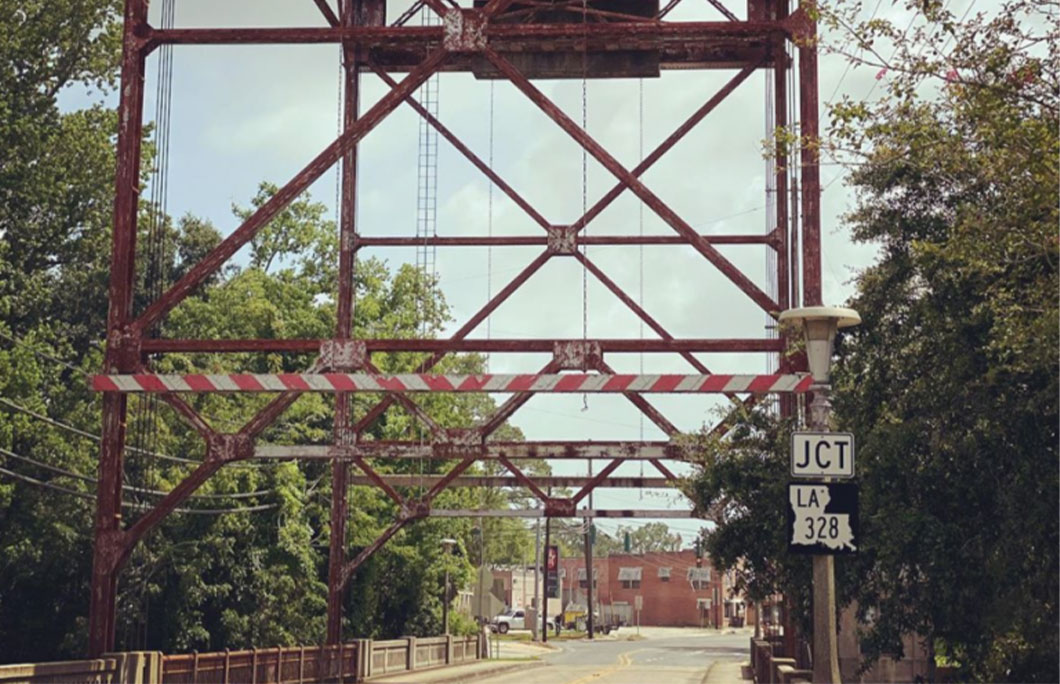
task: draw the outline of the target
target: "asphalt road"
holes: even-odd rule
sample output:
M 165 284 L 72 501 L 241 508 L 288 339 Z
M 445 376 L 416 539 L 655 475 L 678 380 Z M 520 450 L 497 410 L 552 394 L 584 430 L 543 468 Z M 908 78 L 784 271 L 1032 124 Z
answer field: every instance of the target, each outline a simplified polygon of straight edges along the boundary
M 496 677 L 479 680 L 485 684 L 701 684 L 713 663 L 722 660 L 741 662 L 747 660 L 748 638 L 742 634 L 655 634 L 639 641 L 605 640 L 590 642 L 586 640 L 558 642 L 563 649 L 542 655 L 547 666 L 507 673 Z

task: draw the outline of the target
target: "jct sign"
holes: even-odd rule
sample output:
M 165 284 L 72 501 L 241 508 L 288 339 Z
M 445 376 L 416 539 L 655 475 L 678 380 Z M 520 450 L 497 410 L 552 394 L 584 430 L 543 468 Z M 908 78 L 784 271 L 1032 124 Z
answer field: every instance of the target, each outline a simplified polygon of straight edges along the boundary
M 792 436 L 791 463 L 791 473 L 793 477 L 808 477 L 817 478 L 822 477 L 849 478 L 854 476 L 854 436 L 849 433 L 825 432 L 794 432 Z

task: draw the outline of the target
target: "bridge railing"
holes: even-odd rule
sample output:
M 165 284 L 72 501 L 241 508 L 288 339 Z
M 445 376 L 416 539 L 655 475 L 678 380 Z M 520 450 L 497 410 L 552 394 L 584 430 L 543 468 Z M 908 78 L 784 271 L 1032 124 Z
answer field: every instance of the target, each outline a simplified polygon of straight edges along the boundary
M 300 684 L 314 682 L 360 682 L 370 677 L 399 672 L 408 672 L 474 661 L 487 655 L 480 637 L 443 636 L 427 638 L 410 637 L 391 640 L 358 640 L 335 646 L 303 646 L 167 655 L 157 652 L 118 653 L 91 660 L 12 665 L 0 665 L 0 684 L 46 684 L 77 681 L 86 684 L 276 684 Z

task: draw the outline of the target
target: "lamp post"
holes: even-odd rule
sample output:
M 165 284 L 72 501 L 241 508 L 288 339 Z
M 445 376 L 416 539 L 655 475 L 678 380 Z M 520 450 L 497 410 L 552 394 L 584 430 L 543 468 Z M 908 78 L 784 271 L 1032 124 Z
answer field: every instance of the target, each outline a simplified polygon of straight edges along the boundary
M 830 371 L 835 338 L 838 329 L 859 324 L 861 320 L 857 312 L 847 308 L 814 306 L 787 310 L 779 314 L 779 322 L 791 322 L 803 327 L 809 369 L 813 379 L 810 389 L 813 395 L 809 410 L 809 422 L 812 429 L 827 432 L 830 428 L 831 407 L 830 396 Z M 814 555 L 813 563 L 813 681 L 819 684 L 824 683 L 831 684 L 840 682 L 837 636 L 834 559 L 833 555 Z
M 449 571 L 449 558 L 454 547 L 457 543 L 457 540 L 450 538 L 443 538 L 441 542 L 445 555 L 445 571 L 443 589 L 443 634 L 449 635 L 449 584 L 450 580 Z

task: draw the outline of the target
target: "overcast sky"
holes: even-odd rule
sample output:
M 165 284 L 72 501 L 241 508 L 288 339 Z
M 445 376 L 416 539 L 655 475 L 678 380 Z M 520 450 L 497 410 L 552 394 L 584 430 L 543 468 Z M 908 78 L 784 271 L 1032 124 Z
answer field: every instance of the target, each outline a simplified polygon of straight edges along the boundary
M 168 210 L 175 217 L 187 213 L 208 218 L 225 234 L 238 226 L 230 205 L 247 205 L 263 179 L 282 185 L 337 136 L 340 77 L 337 46 L 318 46 L 179 46 L 175 49 Z M 642 179 L 685 220 L 703 233 L 768 233 L 762 140 L 765 136 L 765 71 L 748 79 Z M 494 100 L 494 168 L 553 224 L 572 223 L 582 212 L 582 155 L 577 145 L 508 82 L 477 81 L 469 74 L 442 74 L 439 84 L 439 118 L 484 160 L 488 156 L 491 89 Z M 588 248 L 589 257 L 636 299 L 643 269 L 643 307 L 676 337 L 765 337 L 765 315 L 691 247 L 665 247 Z M 726 71 L 664 72 L 661 78 L 596 81 L 587 83 L 588 131 L 629 169 L 639 163 L 641 134 L 646 155 L 734 74 Z M 373 235 L 415 235 L 418 117 L 411 108 L 402 105 L 361 143 L 358 232 Z M 554 258 L 496 312 L 488 326 L 491 337 L 580 338 L 583 333 L 582 268 L 573 258 Z M 512 420 L 532 440 L 663 439 L 664 435 L 620 395 L 590 396 L 585 411 L 581 395 L 537 395 Z M 511 248 L 439 248 L 436 267 L 457 328 L 542 250 Z M 852 244 L 839 218 L 853 204 L 840 167 L 822 166 L 822 278 L 825 304 L 842 304 L 852 292 L 852 276 L 873 261 L 874 247 Z M 489 181 L 444 141 L 439 140 L 437 233 L 444 236 L 485 235 L 489 225 Z M 176 0 L 177 27 L 320 26 L 324 21 L 311 0 Z M 640 337 L 643 331 L 635 316 L 588 275 L 588 337 Z M 671 229 L 646 208 L 641 223 L 638 201 L 627 191 L 588 227 L 588 234 L 673 234 Z M 868 68 L 848 69 L 842 58 L 825 55 L 820 60 L 820 104 L 846 94 L 861 100 L 874 91 L 877 72 Z M 717 398 L 656 395 L 649 398 L 683 431 L 714 423 Z M 595 505 L 600 508 L 662 508 L 682 505 L 679 494 L 597 489 Z M 541 229 L 499 191 L 493 191 L 492 230 L 495 235 L 538 235 Z M 622 372 L 696 372 L 677 355 L 617 355 L 607 360 Z M 767 292 L 766 246 L 719 246 L 719 250 Z M 700 358 L 714 372 L 766 372 L 765 355 L 710 354 Z M 536 83 L 576 121 L 581 121 L 581 80 Z M 545 355 L 493 355 L 493 372 L 534 372 L 549 360 Z M 585 189 L 590 206 L 616 182 L 590 156 Z M 702 0 L 684 0 L 668 20 L 716 20 L 721 16 Z M 329 171 L 310 189 L 313 197 L 335 211 L 336 175 Z M 394 266 L 415 259 L 414 249 L 363 249 L 360 256 L 378 255 Z M 153 120 L 158 51 L 149 60 L 145 121 Z M 374 75 L 363 77 L 362 110 L 372 105 L 386 90 Z M 873 11 L 904 26 L 910 14 L 881 1 Z M 668 521 L 689 540 L 700 522 Z M 85 94 L 70 91 L 63 102 L 71 108 L 85 103 Z M 408 5 L 399 1 L 387 9 L 390 22 Z M 640 464 L 627 464 L 615 474 L 638 475 Z M 611 532 L 621 521 L 607 520 L 599 526 Z M 162 2 L 154 2 L 151 20 L 156 23 Z M 571 472 L 572 466 L 556 463 L 557 474 Z M 484 324 L 471 337 L 486 337 Z

